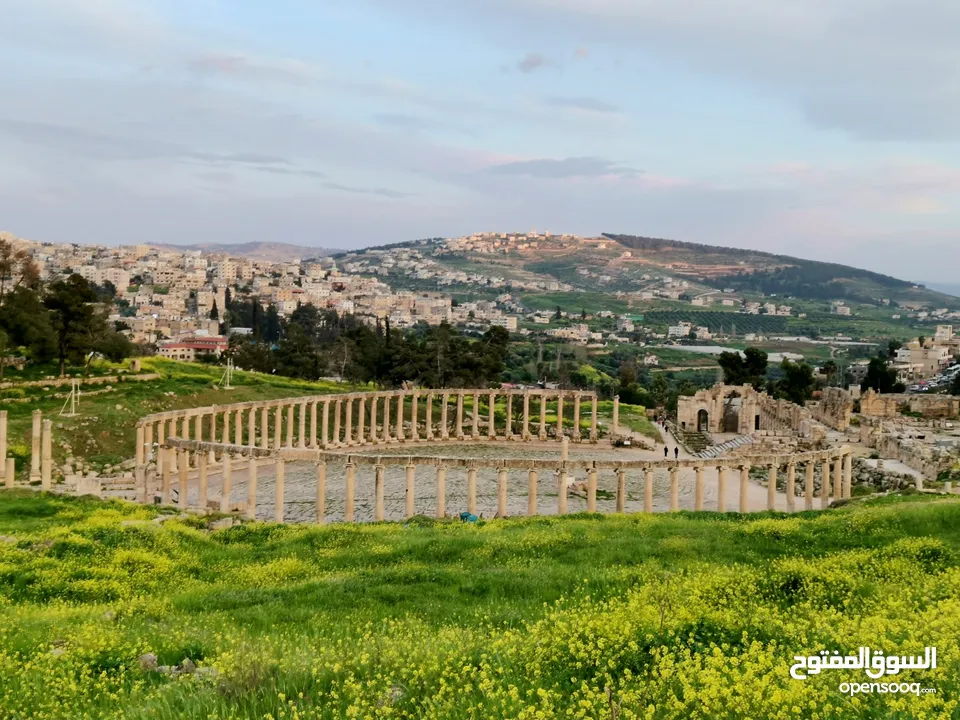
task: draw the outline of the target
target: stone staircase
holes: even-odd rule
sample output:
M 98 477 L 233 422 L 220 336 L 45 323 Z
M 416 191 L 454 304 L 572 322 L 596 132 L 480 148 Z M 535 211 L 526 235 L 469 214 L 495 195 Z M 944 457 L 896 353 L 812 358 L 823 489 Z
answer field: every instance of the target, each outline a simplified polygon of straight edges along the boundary
M 714 459 L 745 445 L 753 443 L 753 438 L 750 436 L 739 436 L 719 444 L 703 449 L 694 456 L 701 459 Z
M 697 455 L 711 446 L 711 440 L 709 436 L 704 433 L 697 432 L 679 431 L 681 444 L 692 454 Z

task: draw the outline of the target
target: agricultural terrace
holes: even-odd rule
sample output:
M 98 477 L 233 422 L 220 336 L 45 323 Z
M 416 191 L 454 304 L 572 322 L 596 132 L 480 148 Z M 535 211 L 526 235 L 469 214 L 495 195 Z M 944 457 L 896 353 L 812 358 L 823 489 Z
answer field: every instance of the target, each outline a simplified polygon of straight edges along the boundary
M 210 517 L 175 517 L 155 508 L 14 490 L 0 493 L 0 717 L 48 719 L 319 718 L 941 718 L 956 717 L 960 672 L 960 502 L 931 495 L 889 496 L 801 514 L 700 514 L 543 517 L 472 523 L 417 518 L 404 524 L 297 526 L 252 523 L 213 532 Z M 793 656 L 831 649 L 854 653 L 860 645 L 911 656 L 934 644 L 939 651 L 936 671 L 903 671 L 897 679 L 937 689 L 932 694 L 843 696 L 838 684 L 862 679 L 860 671 L 825 672 L 802 681 L 789 677 Z

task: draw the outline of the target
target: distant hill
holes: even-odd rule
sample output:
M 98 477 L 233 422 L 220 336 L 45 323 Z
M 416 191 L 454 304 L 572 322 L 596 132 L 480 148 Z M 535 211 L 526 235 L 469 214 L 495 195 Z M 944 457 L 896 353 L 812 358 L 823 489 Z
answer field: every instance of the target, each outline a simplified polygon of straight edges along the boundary
M 237 244 L 199 243 L 186 245 L 174 244 L 153 245 L 153 247 L 178 251 L 191 250 L 198 250 L 207 253 L 224 253 L 232 256 L 266 260 L 285 260 L 297 258 L 324 257 L 335 255 L 343 251 L 332 249 L 308 247 L 285 243 L 271 242 L 250 242 Z
M 677 274 L 716 288 L 732 288 L 738 291 L 782 295 L 818 300 L 841 300 L 870 303 L 885 298 L 905 306 L 939 304 L 950 307 L 958 305 L 958 298 L 929 289 L 920 284 L 865 270 L 839 264 L 808 260 L 754 250 L 713 246 L 658 238 L 608 233 L 603 233 L 603 237 L 613 240 L 625 247 L 640 251 L 644 258 L 658 265 L 671 268 Z

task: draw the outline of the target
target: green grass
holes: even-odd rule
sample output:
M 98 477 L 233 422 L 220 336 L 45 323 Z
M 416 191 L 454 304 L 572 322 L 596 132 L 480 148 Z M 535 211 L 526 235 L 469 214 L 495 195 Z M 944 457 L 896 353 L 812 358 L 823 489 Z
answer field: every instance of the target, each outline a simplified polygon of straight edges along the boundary
M 472 524 L 418 518 L 409 523 L 327 527 L 250 524 L 210 533 L 203 518 L 152 524 L 153 508 L 3 490 L 0 503 L 0 649 L 0 718 L 510 718 L 611 717 L 611 701 L 622 718 L 911 718 L 956 716 L 960 654 L 960 502 L 915 496 L 855 502 L 835 511 L 782 515 L 693 514 L 531 518 Z M 902 672 L 895 680 L 938 688 L 933 695 L 861 695 L 854 701 L 838 692 L 839 682 L 867 681 L 860 671 L 836 671 L 796 682 L 787 674 L 794 655 L 836 649 L 845 654 L 862 645 L 902 655 L 938 646 L 938 669 Z M 139 667 L 138 657 L 153 652 L 162 666 L 188 659 L 213 671 L 176 678 Z
M 0 407 L 8 411 L 8 434 L 10 444 L 31 445 L 32 412 L 40 408 L 45 418 L 54 419 L 54 455 L 56 463 L 61 464 L 68 454 L 58 444 L 67 441 L 74 456 L 88 459 L 129 458 L 134 456 L 136 420 L 151 413 L 184 408 L 345 391 L 347 386 L 323 382 L 315 383 L 256 373 L 235 372 L 230 391 L 215 387 L 223 372 L 223 368 L 154 358 L 143 358 L 143 373 L 159 373 L 160 379 L 153 381 L 125 381 L 114 384 L 112 391 L 87 395 L 87 391 L 103 390 L 106 386 L 82 387 L 78 417 L 59 417 L 65 399 L 51 397 L 56 393 L 63 393 L 70 388 L 30 389 L 32 402 L 0 402 Z

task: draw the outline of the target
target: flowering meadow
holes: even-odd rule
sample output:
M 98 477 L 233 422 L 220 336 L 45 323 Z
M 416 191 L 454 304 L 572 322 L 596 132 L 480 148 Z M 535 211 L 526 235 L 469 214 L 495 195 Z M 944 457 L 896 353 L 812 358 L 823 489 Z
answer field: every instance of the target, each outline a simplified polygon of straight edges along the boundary
M 248 524 L 212 532 L 205 517 L 157 522 L 158 509 L 19 491 L 0 491 L 0 718 L 133 719 L 477 718 L 960 718 L 960 502 L 917 495 L 859 501 L 831 511 L 784 515 L 697 514 L 545 517 L 464 524 L 417 518 L 406 524 L 299 526 Z M 863 645 L 897 655 L 923 655 L 925 646 L 937 646 L 936 670 L 903 670 L 895 680 L 936 690 L 928 694 L 843 694 L 840 683 L 869 682 L 862 670 L 832 670 L 797 681 L 789 676 L 794 656 L 837 650 L 847 656 Z

